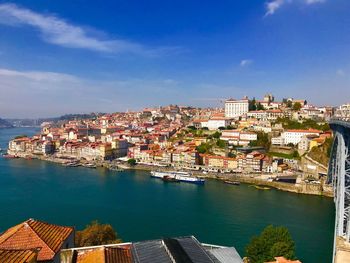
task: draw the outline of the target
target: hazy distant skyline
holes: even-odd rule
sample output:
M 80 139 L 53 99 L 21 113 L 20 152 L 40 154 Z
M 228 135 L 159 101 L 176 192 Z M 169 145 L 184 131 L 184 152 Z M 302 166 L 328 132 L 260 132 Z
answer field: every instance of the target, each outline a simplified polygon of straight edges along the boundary
M 350 0 L 247 0 L 197 1 L 162 1 L 158 0 L 142 1 L 105 1 L 101 3 L 94 1 L 35 1 L 0 1 L 0 118 L 47 117 L 71 113 L 110 112 L 142 109 L 144 107 L 171 104 L 201 106 L 219 106 L 219 99 L 232 97 L 239 98 L 246 96 L 260 98 L 266 93 L 272 93 L 280 100 L 288 97 L 303 98 L 317 105 L 337 105 L 350 101 L 350 35 L 348 31 L 350 24 Z

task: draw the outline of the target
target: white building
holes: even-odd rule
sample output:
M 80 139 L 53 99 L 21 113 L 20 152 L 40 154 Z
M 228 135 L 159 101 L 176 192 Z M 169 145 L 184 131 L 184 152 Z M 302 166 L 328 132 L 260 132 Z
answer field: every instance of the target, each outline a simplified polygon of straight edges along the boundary
M 225 101 L 225 117 L 230 118 L 237 118 L 245 114 L 249 111 L 249 103 L 248 99 L 245 99 L 239 100 L 230 99 Z
M 350 103 L 348 104 L 341 105 L 336 111 L 335 116 L 335 117 L 340 118 L 350 119 Z
M 240 145 L 245 146 L 243 145 L 248 145 L 250 141 L 256 141 L 257 139 L 257 134 L 252 132 L 247 132 L 236 130 L 223 130 L 220 139 L 228 142 L 229 144 L 234 145 Z
M 311 130 L 288 130 L 282 133 L 281 137 L 284 138 L 284 143 L 287 144 L 291 143 L 295 145 L 297 145 L 301 140 L 303 136 L 310 135 L 315 135 L 319 136 L 321 133 L 322 132 L 318 130 L 314 130 L 310 129 Z
M 225 127 L 229 125 L 230 124 L 230 120 L 225 118 L 226 117 L 212 117 L 207 121 L 207 125 L 206 127 L 210 130 L 216 130 L 221 127 Z

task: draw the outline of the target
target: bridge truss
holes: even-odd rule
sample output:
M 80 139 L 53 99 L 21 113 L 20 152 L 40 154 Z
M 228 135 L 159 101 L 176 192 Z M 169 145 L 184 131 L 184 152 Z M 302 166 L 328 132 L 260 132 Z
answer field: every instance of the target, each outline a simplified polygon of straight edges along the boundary
M 344 126 L 340 123 L 332 124 L 331 122 L 331 127 L 335 133 L 333 146 L 331 153 L 328 174 L 328 183 L 332 184 L 334 189 L 334 199 L 336 211 L 335 225 L 334 250 L 334 255 L 336 250 L 336 241 L 338 237 L 342 237 L 346 242 L 350 242 L 350 126 L 347 122 Z

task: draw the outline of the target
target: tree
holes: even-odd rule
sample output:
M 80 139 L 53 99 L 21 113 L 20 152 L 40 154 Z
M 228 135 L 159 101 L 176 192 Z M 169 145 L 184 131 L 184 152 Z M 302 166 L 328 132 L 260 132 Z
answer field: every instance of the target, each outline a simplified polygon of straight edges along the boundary
M 264 147 L 267 151 L 270 147 L 270 140 L 267 133 L 259 131 L 255 133 L 257 133 L 257 140 L 255 141 L 251 141 L 249 145 L 249 146 L 254 147 L 259 146 Z
M 249 100 L 249 111 L 255 111 L 256 109 L 256 100 L 254 96 L 253 100 Z
M 294 103 L 292 108 L 294 112 L 295 111 L 299 111 L 302 107 L 301 103 L 299 102 L 295 102 L 297 103 Z
M 212 134 L 212 137 L 217 139 L 220 138 L 221 134 L 219 131 L 216 131 L 216 132 Z
M 196 149 L 199 153 L 203 154 L 205 153 L 209 153 L 211 148 L 211 146 L 207 143 L 201 143 L 200 145 L 196 147 Z
M 109 224 L 99 224 L 98 221 L 92 221 L 84 230 L 76 232 L 75 241 L 75 245 L 79 247 L 84 246 L 93 246 L 114 243 L 121 243 L 122 241 L 123 240 L 119 239 L 117 234 L 114 230 L 112 226 Z
M 137 164 L 135 163 L 137 163 L 135 159 L 131 158 L 129 159 L 127 160 L 129 161 L 127 161 L 129 165 L 133 166 Z
M 226 144 L 227 143 L 223 140 L 219 140 L 221 139 L 217 140 L 216 145 L 220 148 L 225 148 Z
M 274 260 L 274 257 L 282 256 L 288 259 L 295 259 L 295 245 L 289 232 L 287 228 L 282 226 L 278 227 L 274 227 L 273 225 L 268 225 L 262 232 L 259 236 L 254 236 L 249 243 L 246 248 L 246 255 L 252 263 L 262 263 Z
M 264 110 L 264 106 L 259 102 L 256 107 L 256 110 L 260 110 L 258 111 L 263 110 Z
M 228 155 L 229 158 L 236 158 L 236 154 L 235 154 L 231 152 L 229 152 Z

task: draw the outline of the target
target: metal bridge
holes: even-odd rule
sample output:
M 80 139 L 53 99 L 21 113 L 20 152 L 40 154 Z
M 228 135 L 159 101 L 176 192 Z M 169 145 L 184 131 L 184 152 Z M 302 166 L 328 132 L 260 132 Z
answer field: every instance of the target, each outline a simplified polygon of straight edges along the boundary
M 328 172 L 328 183 L 333 185 L 334 191 L 334 199 L 336 211 L 334 241 L 333 258 L 333 262 L 350 262 L 350 261 L 343 261 L 350 259 L 350 119 L 341 118 L 343 119 L 332 119 L 329 124 L 334 132 L 334 141 L 331 153 Z

